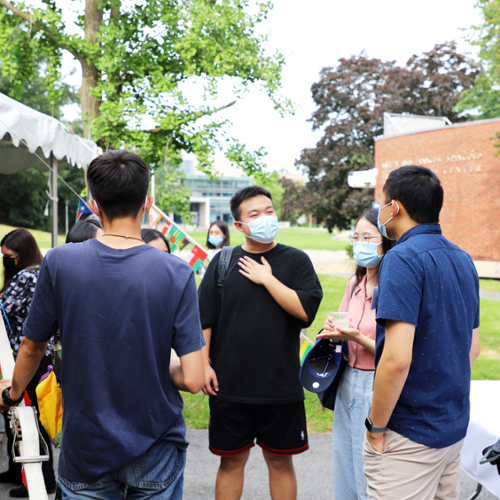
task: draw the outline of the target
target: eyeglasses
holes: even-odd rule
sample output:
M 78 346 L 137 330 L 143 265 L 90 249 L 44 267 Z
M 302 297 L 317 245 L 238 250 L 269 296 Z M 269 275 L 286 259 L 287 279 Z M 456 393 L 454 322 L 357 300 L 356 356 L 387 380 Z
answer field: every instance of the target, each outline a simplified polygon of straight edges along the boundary
M 374 239 L 381 238 L 381 235 L 377 236 L 368 235 L 368 234 L 359 235 L 355 233 L 350 235 L 349 235 L 348 239 L 352 246 L 353 245 L 358 242 L 365 243 L 371 243 L 371 239 Z

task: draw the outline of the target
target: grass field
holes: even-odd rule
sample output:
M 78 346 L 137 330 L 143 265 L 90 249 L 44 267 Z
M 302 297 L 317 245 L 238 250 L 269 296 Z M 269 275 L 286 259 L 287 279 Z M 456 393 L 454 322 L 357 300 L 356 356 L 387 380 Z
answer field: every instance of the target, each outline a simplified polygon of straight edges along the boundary
M 481 299 L 481 355 L 476 361 L 472 370 L 472 379 L 500 379 L 500 305 L 498 301 Z M 277 240 L 281 243 L 303 249 L 320 250 L 344 250 L 346 246 L 346 241 L 332 240 L 328 231 L 317 229 L 290 228 L 292 229 L 280 229 Z M 313 340 L 331 311 L 337 310 L 343 296 L 347 282 L 344 278 L 321 275 L 320 279 L 323 289 L 324 297 L 315 320 L 307 332 L 308 337 Z M 333 413 L 322 408 L 316 395 L 306 391 L 306 398 L 305 402 L 309 432 L 330 432 Z M 197 395 L 183 394 L 185 403 L 184 414 L 188 426 L 196 428 L 206 428 L 208 424 L 208 398 L 201 393 Z M 30 229 L 40 248 L 51 248 L 51 233 Z M 500 281 L 481 279 L 480 284 L 481 289 L 500 291 Z M 238 245 L 244 243 L 244 238 L 237 230 L 231 230 L 231 245 Z M 204 245 L 206 241 L 206 232 L 192 232 L 191 234 L 200 244 Z M 0 239 L 6 234 L 15 228 L 8 226 L 0 225 Z M 63 244 L 65 239 L 62 235 L 58 239 L 59 244 Z M 200 278 L 196 276 L 199 284 Z
M 319 229 L 297 228 L 291 228 L 289 229 L 280 229 L 278 234 L 277 241 L 283 244 L 302 249 L 319 250 L 344 250 L 348 242 L 341 240 L 332 240 L 332 235 L 325 230 Z M 34 236 L 40 248 L 52 248 L 50 232 L 28 229 Z M 236 246 L 245 243 L 244 235 L 235 229 L 230 230 L 231 245 Z M 193 231 L 188 233 L 199 242 L 202 246 L 206 245 L 207 231 Z M 5 234 L 17 228 L 5 225 L 0 225 L 0 240 Z M 65 236 L 58 236 L 58 244 L 64 244 L 65 240 Z
M 472 366 L 472 379 L 500 379 L 500 305 L 498 301 L 481 299 L 481 355 Z M 343 278 L 321 275 L 319 276 L 323 289 L 324 297 L 319 309 L 315 320 L 307 332 L 308 337 L 314 340 L 315 336 L 322 327 L 324 321 L 331 311 L 337 311 L 346 288 L 347 280 Z M 305 391 L 306 398 L 305 403 L 309 432 L 331 432 L 333 413 L 322 408 L 316 395 Z M 207 428 L 209 411 L 208 406 L 208 398 L 202 394 L 192 395 L 183 393 L 185 404 L 184 415 L 188 426 L 196 428 Z
M 500 281 L 496 280 L 488 279 L 480 279 L 480 288 L 485 290 L 496 291 L 500 291 Z
M 51 233 L 32 229 L 27 229 L 32 233 L 36 240 L 39 247 L 42 248 L 52 248 L 51 237 Z M 13 230 L 18 228 L 14 227 L 0 224 L 0 240 L 8 233 Z M 58 244 L 60 245 L 65 243 L 65 236 L 58 235 Z
M 316 250 L 345 250 L 348 241 L 336 240 L 332 240 L 332 235 L 327 230 L 303 228 L 291 228 L 287 229 L 280 229 L 277 236 L 276 241 L 283 244 L 301 249 Z M 235 229 L 230 229 L 230 242 L 233 247 L 245 243 L 244 235 Z M 206 231 L 195 231 L 188 233 L 202 245 L 206 245 L 207 235 Z

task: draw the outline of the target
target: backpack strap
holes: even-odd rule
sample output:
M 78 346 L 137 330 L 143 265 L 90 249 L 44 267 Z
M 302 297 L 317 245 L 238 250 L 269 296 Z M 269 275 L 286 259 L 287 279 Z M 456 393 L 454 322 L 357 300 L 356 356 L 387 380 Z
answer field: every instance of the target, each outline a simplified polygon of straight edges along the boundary
M 222 295 L 223 288 L 225 279 L 228 271 L 234 247 L 230 246 L 222 247 L 220 258 L 218 264 L 218 282 L 217 287 L 218 295 Z

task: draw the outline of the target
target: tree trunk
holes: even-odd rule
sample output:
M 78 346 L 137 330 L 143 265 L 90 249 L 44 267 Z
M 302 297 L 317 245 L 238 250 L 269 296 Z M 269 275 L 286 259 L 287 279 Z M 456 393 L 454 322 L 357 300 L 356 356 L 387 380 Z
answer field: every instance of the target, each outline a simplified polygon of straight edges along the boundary
M 101 102 L 97 97 L 90 95 L 90 91 L 97 86 L 99 75 L 97 68 L 86 59 L 82 58 L 81 62 L 82 68 L 82 84 L 80 90 L 80 98 L 84 125 L 83 129 L 85 138 L 91 139 L 90 132 L 90 124 L 95 118 L 99 116 L 99 106 Z M 85 13 L 85 40 L 88 40 L 95 45 L 97 39 L 96 35 L 99 30 L 100 24 L 103 18 L 103 10 L 98 9 L 99 0 L 86 0 Z

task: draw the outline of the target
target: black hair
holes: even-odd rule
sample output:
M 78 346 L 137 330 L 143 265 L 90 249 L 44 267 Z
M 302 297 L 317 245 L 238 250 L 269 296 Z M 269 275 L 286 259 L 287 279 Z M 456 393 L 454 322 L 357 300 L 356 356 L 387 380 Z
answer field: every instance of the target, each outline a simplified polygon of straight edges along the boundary
M 168 241 L 164 235 L 159 231 L 155 229 L 146 228 L 142 228 L 144 229 L 141 229 L 141 237 L 145 243 L 149 243 L 154 240 L 159 239 L 163 240 L 165 243 L 167 247 L 168 253 L 171 253 L 170 245 Z
M 222 246 L 230 246 L 230 236 L 228 224 L 225 221 L 221 220 L 215 220 L 210 226 L 207 233 L 207 240 L 206 244 L 207 248 L 212 249 L 216 247 L 210 243 L 208 239 L 209 237 L 210 229 L 215 225 L 219 227 L 219 228 L 222 232 L 224 236 Z
M 418 165 L 409 165 L 394 170 L 390 173 L 382 191 L 387 201 L 393 200 L 401 202 L 409 216 L 412 220 L 418 223 L 439 223 L 439 216 L 443 203 L 444 192 L 439 179 L 435 173 L 429 169 Z
M 360 220 L 365 219 L 371 224 L 378 230 L 378 226 L 377 224 L 379 209 L 370 209 L 362 215 L 359 218 L 356 222 L 356 226 Z M 381 262 L 388 251 L 394 246 L 396 242 L 385 237 L 381 235 L 382 237 L 382 246 L 383 254 Z M 357 266 L 355 274 L 356 278 L 353 288 L 360 282 L 362 278 L 366 275 L 367 271 L 366 267 L 358 265 Z M 377 277 L 378 275 L 379 266 L 376 269 Z
M 12 251 L 18 254 L 18 262 L 14 269 L 9 270 L 4 268 L 4 283 L 1 292 L 5 290 L 10 283 L 13 277 L 20 271 L 27 268 L 38 268 L 42 262 L 43 258 L 37 243 L 33 235 L 27 229 L 17 229 L 10 232 L 1 239 L 0 246 L 5 246 Z
M 90 164 L 87 171 L 87 182 L 91 193 L 100 210 L 102 210 L 110 222 L 116 218 L 135 217 L 141 207 L 145 202 L 149 187 L 150 173 L 149 169 L 141 157 L 136 154 L 127 151 L 115 150 L 96 157 Z
M 248 186 L 235 193 L 231 199 L 230 206 L 233 217 L 235 221 L 239 221 L 241 216 L 241 211 L 240 206 L 242 202 L 248 199 L 261 195 L 265 196 L 272 201 L 272 197 L 269 191 L 261 187 L 257 186 Z
M 98 228 L 103 229 L 102 225 L 96 219 L 90 218 L 78 221 L 71 229 L 68 233 L 66 237 L 66 243 L 78 243 L 83 242 L 87 240 L 95 238 Z

